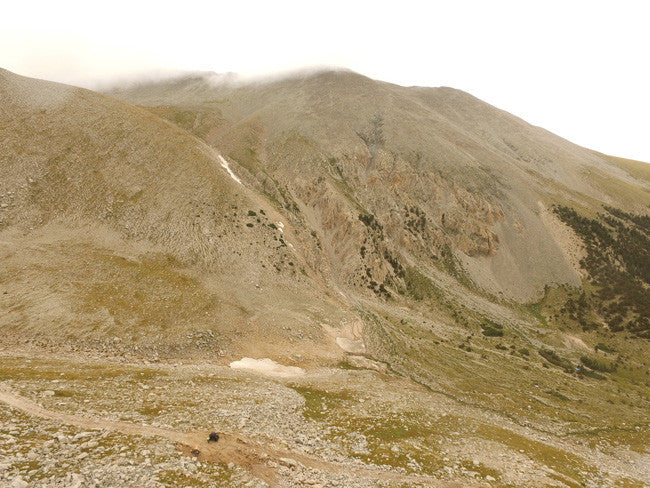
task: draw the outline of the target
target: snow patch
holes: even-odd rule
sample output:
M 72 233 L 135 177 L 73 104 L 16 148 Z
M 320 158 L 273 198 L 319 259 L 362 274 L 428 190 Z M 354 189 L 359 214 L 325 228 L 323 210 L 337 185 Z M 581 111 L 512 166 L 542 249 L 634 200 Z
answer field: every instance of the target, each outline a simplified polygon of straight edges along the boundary
M 336 337 L 336 341 L 339 347 L 348 353 L 353 354 L 365 354 L 366 350 L 364 342 L 360 339 L 356 340 L 348 338 L 342 337 Z
M 240 184 L 241 185 L 242 183 L 240 179 L 236 176 L 230 168 L 229 164 L 222 155 L 219 154 L 218 157 L 220 161 L 222 167 L 226 170 L 233 180 Z
M 264 375 L 280 377 L 287 377 L 303 375 L 305 372 L 302 368 L 298 367 L 282 365 L 268 358 L 256 359 L 245 357 L 238 361 L 231 362 L 229 366 L 233 369 L 239 369 L 257 372 Z

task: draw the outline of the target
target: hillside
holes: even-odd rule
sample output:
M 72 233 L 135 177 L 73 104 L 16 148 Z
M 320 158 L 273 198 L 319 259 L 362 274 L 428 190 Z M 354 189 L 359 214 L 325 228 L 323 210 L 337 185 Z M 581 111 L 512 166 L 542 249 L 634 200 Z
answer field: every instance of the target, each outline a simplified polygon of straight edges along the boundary
M 545 284 L 580 284 L 580 275 L 549 211 L 551 204 L 568 202 L 593 209 L 601 202 L 646 214 L 650 201 L 648 181 L 639 179 L 606 157 L 577 146 L 463 93 L 449 88 L 407 88 L 376 81 L 345 71 L 310 74 L 266 83 L 240 85 L 209 75 L 113 91 L 114 95 L 132 103 L 143 105 L 199 135 L 209 144 L 220 148 L 247 172 L 258 190 L 272 194 L 284 208 L 296 204 L 292 217 L 324 239 L 325 249 L 344 265 L 333 272 L 345 282 L 359 281 L 365 269 L 355 251 L 363 245 L 362 229 L 356 221 L 359 213 L 374 215 L 386 229 L 386 238 L 396 253 L 433 265 L 448 245 L 472 281 L 488 292 L 525 302 L 539 296 Z M 327 225 L 331 219 L 360 229 L 343 237 Z M 407 222 L 420 219 L 430 235 L 421 236 Z M 391 269 L 377 271 L 376 282 L 383 281 Z M 425 259 L 423 246 L 434 259 Z
M 52 459 L 67 459 L 76 447 L 79 426 L 108 425 L 92 455 L 73 462 L 86 481 L 94 471 L 105 486 L 120 486 L 127 475 L 118 453 L 140 450 L 131 433 L 159 436 L 129 480 L 148 486 L 206 486 L 218 479 L 226 486 L 488 486 L 642 486 L 650 481 L 648 462 L 650 250 L 650 176 L 644 163 L 607 156 L 578 146 L 453 88 L 400 87 L 346 71 L 304 72 L 279 79 L 245 83 L 209 73 L 114 88 L 104 94 L 0 71 L 0 356 L 0 400 L 32 416 L 0 431 L 24 433 L 37 459 L 46 447 L 35 432 L 57 420 L 68 424 L 69 439 L 47 448 Z M 207 450 L 191 465 L 177 460 L 167 442 L 178 438 L 185 455 L 216 424 L 223 434 L 225 451 Z M 0 452 L 11 458 L 14 475 L 28 476 L 31 466 L 12 445 Z M 30 479 L 47 474 L 53 482 L 66 473 L 40 466 Z M 7 426 L 15 411 L 2 406 L 0 420 Z
M 103 340 L 123 339 L 147 348 L 212 347 L 237 350 L 236 336 L 246 344 L 259 343 L 258 336 L 273 337 L 275 321 L 292 320 L 297 335 L 314 326 L 304 302 L 317 310 L 335 308 L 329 313 L 338 316 L 336 301 L 321 300 L 314 284 L 298 271 L 302 264 L 283 240 L 292 234 L 275 226 L 284 219 L 270 203 L 229 176 L 221 164 L 220 155 L 197 138 L 146 111 L 92 92 L 47 82 L 23 78 L 4 71 L 0 80 L 0 95 L 4 101 L 0 130 L 3 149 L 0 158 L 0 223 L 3 263 L 0 278 L 3 287 L 1 324 L 9 337 L 26 335 L 43 341 L 90 340 L 103 347 Z M 327 346 L 320 336 L 314 354 L 327 354 Z M 270 349 L 282 347 L 288 335 L 279 329 L 282 340 L 271 342 Z M 247 331 L 234 333 L 243 324 L 249 324 Z M 217 317 L 221 327 L 212 330 Z M 52 330 L 52 321 L 61 325 Z

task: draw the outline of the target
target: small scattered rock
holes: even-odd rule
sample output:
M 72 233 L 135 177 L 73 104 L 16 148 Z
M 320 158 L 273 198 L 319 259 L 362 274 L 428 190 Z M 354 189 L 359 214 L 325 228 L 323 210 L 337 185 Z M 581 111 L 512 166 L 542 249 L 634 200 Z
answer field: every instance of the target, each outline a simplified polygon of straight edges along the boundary
M 9 488 L 27 488 L 29 484 L 25 481 L 19 476 L 17 476 L 12 482 L 9 486 Z
M 278 460 L 281 465 L 291 468 L 297 468 L 298 464 L 296 461 L 290 458 L 279 458 Z
M 77 434 L 73 437 L 74 442 L 75 441 L 80 440 L 89 437 L 90 437 L 94 434 L 91 432 L 82 432 Z

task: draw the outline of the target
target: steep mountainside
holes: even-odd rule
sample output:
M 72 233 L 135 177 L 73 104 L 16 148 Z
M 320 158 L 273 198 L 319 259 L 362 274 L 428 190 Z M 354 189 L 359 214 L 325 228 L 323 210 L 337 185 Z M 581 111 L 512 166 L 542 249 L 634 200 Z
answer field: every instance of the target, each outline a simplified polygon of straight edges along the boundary
M 336 268 L 332 270 L 338 282 L 363 286 L 374 281 L 394 293 L 401 285 L 398 275 L 384 256 L 390 253 L 403 266 L 413 262 L 430 267 L 455 260 L 470 280 L 489 293 L 524 302 L 539 297 L 545 285 L 580 285 L 580 270 L 572 256 L 571 236 L 549 210 L 554 203 L 566 203 L 596 211 L 600 202 L 646 214 L 650 198 L 648 179 L 640 179 L 607 157 L 575 145 L 493 107 L 465 93 L 449 88 L 407 88 L 380 82 L 350 72 L 334 71 L 292 77 L 274 82 L 239 84 L 208 75 L 112 91 L 119 98 L 141 105 L 191 131 L 232 158 L 248 176 L 248 182 L 280 203 L 300 226 L 316 233 Z M 359 221 L 359 215 L 374 216 L 384 232 L 380 246 Z M 368 251 L 365 258 L 358 251 L 364 246 Z

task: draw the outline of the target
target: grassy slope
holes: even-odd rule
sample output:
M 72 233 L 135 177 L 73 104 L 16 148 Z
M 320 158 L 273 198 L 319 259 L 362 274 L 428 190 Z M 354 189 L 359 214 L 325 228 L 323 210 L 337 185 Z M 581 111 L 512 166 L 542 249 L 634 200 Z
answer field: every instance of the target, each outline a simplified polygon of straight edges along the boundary
M 650 184 L 650 163 L 643 162 L 634 160 L 605 155 L 606 158 L 613 164 L 627 171 L 632 175 Z

